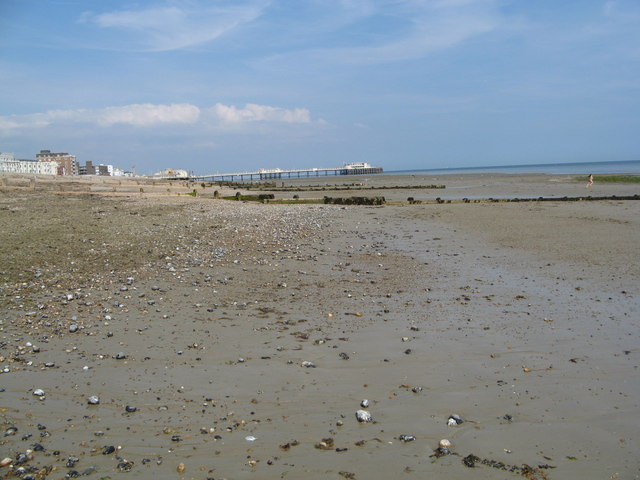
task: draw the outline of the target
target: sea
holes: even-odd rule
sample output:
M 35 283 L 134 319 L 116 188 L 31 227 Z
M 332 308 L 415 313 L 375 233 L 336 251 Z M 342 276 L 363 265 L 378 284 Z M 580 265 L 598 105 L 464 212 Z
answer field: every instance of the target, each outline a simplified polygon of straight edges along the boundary
M 425 174 L 432 175 L 436 174 L 489 173 L 523 174 L 528 173 L 557 174 L 640 174 L 640 160 L 633 160 L 629 161 L 587 162 L 516 165 L 488 166 L 445 168 L 437 168 L 410 170 L 386 171 L 383 175 Z

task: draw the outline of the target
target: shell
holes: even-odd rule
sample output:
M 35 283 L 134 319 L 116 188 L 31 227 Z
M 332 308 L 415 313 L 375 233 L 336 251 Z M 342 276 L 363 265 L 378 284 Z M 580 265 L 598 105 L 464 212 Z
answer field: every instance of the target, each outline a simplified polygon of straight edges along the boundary
M 465 421 L 457 414 L 453 414 L 449 416 L 447 423 L 448 426 L 456 426 L 461 424 Z
M 439 447 L 442 448 L 451 449 L 452 447 L 452 443 L 447 439 L 441 439 L 439 443 Z
M 359 422 L 363 423 L 367 423 L 372 421 L 372 416 L 368 411 L 364 410 L 358 410 L 356 413 L 356 417 L 358 421 Z

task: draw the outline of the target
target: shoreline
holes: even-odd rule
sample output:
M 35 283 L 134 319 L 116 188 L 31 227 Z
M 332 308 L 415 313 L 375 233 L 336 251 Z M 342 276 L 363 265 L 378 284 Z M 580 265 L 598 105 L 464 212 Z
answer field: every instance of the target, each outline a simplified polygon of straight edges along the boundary
M 640 478 L 637 460 L 640 386 L 637 382 L 638 349 L 640 205 L 633 201 L 488 203 L 368 207 L 243 203 L 188 196 L 189 186 L 150 185 L 144 192 L 76 195 L 52 191 L 0 189 L 0 256 L 2 267 L 2 366 L 0 402 L 5 433 L 15 426 L 17 432 L 0 439 L 4 455 L 14 459 L 37 443 L 44 447 L 22 466 L 55 470 L 48 476 L 60 479 L 72 469 L 93 478 L 136 474 L 136 478 L 270 478 L 286 476 L 313 478 L 387 478 L 396 476 L 509 479 L 516 475 L 483 465 L 471 470 L 461 460 L 471 454 L 513 465 L 529 464 L 548 479 Z M 482 192 L 584 192 L 584 185 L 529 177 L 487 178 L 471 187 Z M 451 440 L 456 455 L 430 458 L 442 438 Z M 365 398 L 374 421 L 359 424 L 354 415 Z M 599 186 L 598 192 L 639 192 L 636 185 Z M 450 415 L 459 414 L 465 423 L 453 427 L 446 424 Z M 0 467 L 2 479 L 20 466 Z M 463 185 L 469 177 L 447 182 L 449 186 Z M 99 405 L 88 405 L 91 394 L 100 397 Z M 31 393 L 41 387 L 44 399 Z

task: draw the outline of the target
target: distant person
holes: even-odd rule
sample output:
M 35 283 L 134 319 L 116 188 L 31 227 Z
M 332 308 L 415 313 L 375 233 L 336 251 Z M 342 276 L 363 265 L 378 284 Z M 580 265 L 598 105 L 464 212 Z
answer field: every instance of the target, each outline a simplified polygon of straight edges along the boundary
M 586 186 L 586 188 L 589 188 L 593 186 L 594 180 L 593 174 L 590 174 L 588 177 L 588 182 Z

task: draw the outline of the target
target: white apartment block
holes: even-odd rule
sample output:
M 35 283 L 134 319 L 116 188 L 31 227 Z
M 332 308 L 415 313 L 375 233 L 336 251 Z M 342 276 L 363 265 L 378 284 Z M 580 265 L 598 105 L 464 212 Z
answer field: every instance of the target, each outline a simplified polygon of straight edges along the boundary
M 0 153 L 0 173 L 15 173 L 24 174 L 47 175 L 57 175 L 59 166 L 57 162 L 53 161 L 18 160 L 17 161 L 12 153 Z

